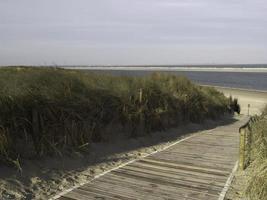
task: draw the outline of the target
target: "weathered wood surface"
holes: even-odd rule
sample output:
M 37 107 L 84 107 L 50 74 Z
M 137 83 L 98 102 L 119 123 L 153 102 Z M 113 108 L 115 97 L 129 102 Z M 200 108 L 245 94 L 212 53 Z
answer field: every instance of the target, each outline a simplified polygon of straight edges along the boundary
M 171 200 L 187 199 L 192 200 L 213 200 L 218 199 L 238 158 L 239 142 L 239 136 L 238 129 L 247 119 L 246 118 L 226 126 L 222 126 L 215 129 L 199 133 L 167 149 L 136 161 L 120 168 L 112 171 L 60 197 L 59 200 L 82 200 L 93 199 L 104 200 L 109 199 L 113 200 L 118 199 L 131 200 L 138 199 L 149 200 L 147 199 L 156 200 L 162 199 Z

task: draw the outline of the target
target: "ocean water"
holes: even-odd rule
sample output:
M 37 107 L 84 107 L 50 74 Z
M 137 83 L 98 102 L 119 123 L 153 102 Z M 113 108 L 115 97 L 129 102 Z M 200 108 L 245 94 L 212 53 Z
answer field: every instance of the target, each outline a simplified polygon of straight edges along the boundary
M 213 72 L 201 71 L 164 71 L 162 72 L 178 75 L 184 76 L 188 78 L 194 82 L 200 84 L 219 86 L 225 87 L 229 87 L 247 89 L 260 90 L 267 91 L 267 72 L 217 72 L 211 71 Z M 87 72 L 92 71 L 97 73 L 101 73 L 110 74 L 117 76 L 146 76 L 156 71 L 150 70 L 149 71 L 143 70 L 86 70 Z

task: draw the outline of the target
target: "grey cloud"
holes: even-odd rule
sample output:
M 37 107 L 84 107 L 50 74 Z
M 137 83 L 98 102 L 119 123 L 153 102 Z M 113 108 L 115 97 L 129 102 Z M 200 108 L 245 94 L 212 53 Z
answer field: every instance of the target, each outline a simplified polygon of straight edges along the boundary
M 267 50 L 267 12 L 267 3 L 263 0 L 178 0 L 89 0 L 26 0 L 22 1 L 16 0 L 0 0 L 0 65 L 11 64 L 37 64 L 55 62 L 59 64 L 136 64 L 142 61 L 146 64 L 166 63 L 170 64 L 189 63 L 201 63 L 210 62 L 207 54 L 202 52 L 208 52 L 213 61 L 218 63 L 267 62 L 267 57 L 263 55 Z M 162 54 L 158 52 L 168 52 L 168 55 Z M 147 58 L 140 58 L 144 53 Z M 196 54 L 199 49 L 202 53 Z M 227 53 L 222 50 L 227 49 Z M 179 54 L 184 56 L 175 56 Z

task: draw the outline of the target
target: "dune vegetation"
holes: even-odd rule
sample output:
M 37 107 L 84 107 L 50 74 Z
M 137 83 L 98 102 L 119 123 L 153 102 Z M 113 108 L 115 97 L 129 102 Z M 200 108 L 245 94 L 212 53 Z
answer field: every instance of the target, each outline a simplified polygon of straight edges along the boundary
M 251 127 L 251 134 L 252 138 L 251 143 L 251 150 L 250 157 L 251 161 L 250 166 L 247 171 L 246 174 L 247 172 L 249 178 L 248 183 L 246 190 L 246 196 L 251 200 L 266 200 L 267 198 L 267 106 L 266 106 L 262 114 L 257 121 L 254 122 Z
M 45 155 L 62 154 L 73 149 L 82 150 L 92 142 L 99 142 L 108 140 L 109 136 L 120 132 L 128 137 L 134 137 L 167 129 L 188 122 L 200 122 L 207 118 L 215 119 L 230 111 L 233 106 L 233 100 L 227 98 L 221 93 L 212 88 L 198 86 L 183 77 L 158 73 L 145 77 L 116 77 L 72 70 L 67 70 L 56 68 L 14 67 L 0 68 L 0 163 L 19 166 L 20 160 L 25 159 L 37 158 Z

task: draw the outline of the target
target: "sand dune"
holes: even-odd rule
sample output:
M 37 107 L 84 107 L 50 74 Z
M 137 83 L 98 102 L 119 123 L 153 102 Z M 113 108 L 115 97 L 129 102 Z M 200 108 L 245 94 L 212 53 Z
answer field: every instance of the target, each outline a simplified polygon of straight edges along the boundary
M 84 182 L 88 182 L 95 176 L 105 171 L 128 161 L 150 153 L 156 150 L 158 150 L 182 138 L 183 136 L 192 134 L 198 131 L 212 128 L 225 123 L 225 120 L 217 122 L 209 121 L 203 124 L 191 124 L 171 130 L 168 130 L 168 135 L 166 132 L 162 132 L 145 137 L 136 139 L 130 139 L 127 141 L 119 141 L 116 143 L 91 144 L 89 153 L 87 156 L 83 155 L 57 158 L 48 158 L 38 161 L 25 161 L 23 164 L 23 169 L 22 173 L 17 172 L 13 169 L 1 166 L 0 167 L 0 199 L 47 199 L 62 191 Z M 234 97 L 238 98 L 242 109 L 241 114 L 248 114 L 248 109 L 247 105 L 250 104 L 250 114 L 259 114 L 261 110 L 267 103 L 267 92 L 246 90 L 232 88 L 214 87 L 222 92 L 227 96 L 231 95 Z

